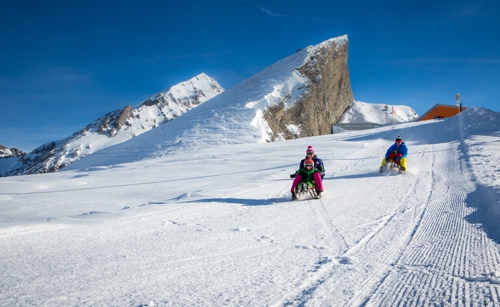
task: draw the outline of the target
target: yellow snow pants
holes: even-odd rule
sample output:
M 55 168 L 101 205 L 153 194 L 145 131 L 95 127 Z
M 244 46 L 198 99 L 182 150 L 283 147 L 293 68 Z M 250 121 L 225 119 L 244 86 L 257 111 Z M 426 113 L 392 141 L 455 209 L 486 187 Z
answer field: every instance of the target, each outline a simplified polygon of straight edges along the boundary
M 405 169 L 407 169 L 406 163 L 407 159 L 404 157 L 400 159 L 400 165 Z M 386 160 L 384 157 L 381 164 L 381 168 L 382 167 L 386 165 Z M 392 163 L 393 162 L 392 159 L 389 159 L 389 163 Z

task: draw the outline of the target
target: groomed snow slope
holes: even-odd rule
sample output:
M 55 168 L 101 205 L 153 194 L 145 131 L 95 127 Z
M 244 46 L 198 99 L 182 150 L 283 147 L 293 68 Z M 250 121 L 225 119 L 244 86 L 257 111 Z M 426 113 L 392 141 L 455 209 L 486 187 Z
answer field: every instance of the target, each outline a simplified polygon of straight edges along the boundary
M 220 146 L 212 148 L 197 148 L 164 157 L 131 163 L 46 174 L 0 178 L 0 305 L 5 306 L 496 306 L 500 304 L 500 193 L 500 114 L 482 109 L 470 108 L 458 116 L 442 120 L 403 124 L 382 128 L 281 142 Z M 324 198 L 318 200 L 290 201 L 290 174 L 296 169 L 308 145 L 312 144 L 326 165 Z M 409 147 L 408 174 L 378 174 L 379 162 L 396 135 L 401 135 Z

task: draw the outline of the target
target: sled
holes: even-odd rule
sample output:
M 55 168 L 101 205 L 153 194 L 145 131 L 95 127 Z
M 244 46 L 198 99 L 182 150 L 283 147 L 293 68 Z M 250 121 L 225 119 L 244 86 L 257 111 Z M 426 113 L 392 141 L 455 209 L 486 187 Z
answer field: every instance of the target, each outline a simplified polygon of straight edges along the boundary
M 381 170 L 380 172 L 383 173 L 384 171 L 387 172 L 397 171 L 399 174 L 403 174 L 405 171 L 402 169 L 400 164 L 399 161 L 392 160 L 392 162 L 387 163 Z
M 318 199 L 321 198 L 317 195 L 315 187 L 313 184 L 309 184 L 305 182 L 300 182 L 295 188 L 295 192 L 296 200 L 301 200 L 305 198 L 309 195 L 314 199 Z
M 399 159 L 398 161 L 395 159 L 401 157 L 401 155 L 391 153 L 389 156 L 390 162 L 388 162 L 385 166 L 380 168 L 380 173 L 383 173 L 384 171 L 389 172 L 393 171 L 391 170 L 395 170 L 400 174 L 402 174 L 406 171 L 401 167 Z

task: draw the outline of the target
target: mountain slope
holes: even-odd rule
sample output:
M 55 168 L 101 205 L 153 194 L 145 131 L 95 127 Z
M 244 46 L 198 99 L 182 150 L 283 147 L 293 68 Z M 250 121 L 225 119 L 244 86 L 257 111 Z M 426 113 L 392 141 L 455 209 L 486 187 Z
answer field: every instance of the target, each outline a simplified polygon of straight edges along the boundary
M 495 306 L 499 304 L 500 264 L 500 164 L 500 113 L 470 107 L 458 116 L 439 120 L 405 123 L 374 129 L 277 142 L 202 147 L 140 162 L 21 177 L 0 178 L 0 263 L 2 302 L 9 306 L 357 306 Z M 290 201 L 290 174 L 296 169 L 308 145 L 312 145 L 326 166 L 325 193 L 321 200 Z M 396 135 L 401 135 L 409 147 L 408 171 L 405 175 L 377 173 L 381 160 Z
M 225 91 L 215 80 L 203 73 L 189 80 L 170 87 L 161 91 L 149 98 L 136 108 L 129 106 L 111 112 L 91 123 L 81 130 L 66 138 L 40 146 L 28 154 L 16 160 L 10 159 L 10 165 L 0 170 L 0 175 L 6 176 L 10 175 L 43 173 L 56 171 L 84 157 L 109 146 L 116 145 L 169 122 L 217 95 Z

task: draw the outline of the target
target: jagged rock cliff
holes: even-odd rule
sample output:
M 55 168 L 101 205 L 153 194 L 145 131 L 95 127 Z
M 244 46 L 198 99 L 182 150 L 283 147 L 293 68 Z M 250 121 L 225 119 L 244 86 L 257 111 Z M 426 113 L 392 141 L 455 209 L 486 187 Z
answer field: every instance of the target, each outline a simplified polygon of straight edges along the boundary
M 310 53 L 304 64 L 297 69 L 306 80 L 303 85 L 305 89 L 304 94 L 300 97 L 289 107 L 287 96 L 279 104 L 269 107 L 264 113 L 264 117 L 272 131 L 271 140 L 276 140 L 279 136 L 289 140 L 294 137 L 317 136 L 331 133 L 331 124 L 338 122 L 344 112 L 354 100 L 350 82 L 348 66 L 348 44 L 347 37 L 343 39 L 334 39 L 323 42 Z

